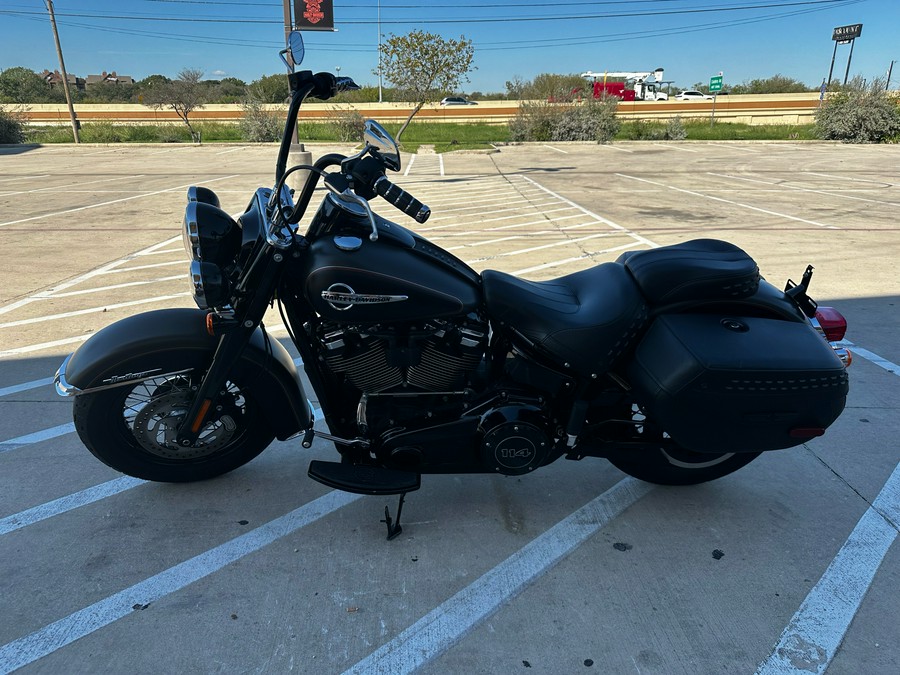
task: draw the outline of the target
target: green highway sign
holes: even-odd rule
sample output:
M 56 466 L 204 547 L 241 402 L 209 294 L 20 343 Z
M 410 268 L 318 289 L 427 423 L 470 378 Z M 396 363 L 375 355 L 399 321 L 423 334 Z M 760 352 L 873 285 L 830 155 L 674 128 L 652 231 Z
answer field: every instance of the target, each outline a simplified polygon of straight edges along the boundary
M 710 92 L 718 92 L 722 90 L 723 80 L 723 76 L 719 75 L 720 76 L 714 76 L 710 78 L 709 89 Z

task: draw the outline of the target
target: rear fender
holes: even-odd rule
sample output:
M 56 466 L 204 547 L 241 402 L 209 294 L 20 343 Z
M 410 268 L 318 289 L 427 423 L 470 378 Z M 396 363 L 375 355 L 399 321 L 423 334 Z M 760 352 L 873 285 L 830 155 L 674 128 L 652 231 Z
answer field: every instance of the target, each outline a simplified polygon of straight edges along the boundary
M 154 377 L 197 369 L 206 370 L 220 341 L 206 331 L 206 312 L 193 309 L 167 309 L 138 314 L 110 325 L 95 334 L 67 358 L 57 374 L 57 390 L 64 395 L 81 395 L 114 386 L 122 386 Z M 277 437 L 282 440 L 311 426 L 311 413 L 299 373 L 286 349 L 278 342 L 257 329 L 242 353 L 239 365 L 256 374 L 245 387 L 260 404 Z

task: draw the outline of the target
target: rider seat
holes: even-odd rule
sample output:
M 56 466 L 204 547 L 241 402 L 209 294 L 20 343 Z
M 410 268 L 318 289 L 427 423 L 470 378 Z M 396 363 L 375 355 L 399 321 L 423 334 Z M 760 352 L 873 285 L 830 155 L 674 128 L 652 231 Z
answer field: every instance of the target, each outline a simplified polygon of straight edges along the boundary
M 525 280 L 499 271 L 487 270 L 482 273 L 485 302 L 490 315 L 498 321 L 501 329 L 510 328 L 530 343 L 529 347 L 542 356 L 585 375 L 602 373 L 608 370 L 621 355 L 631 347 L 647 321 L 648 308 L 631 275 L 619 264 L 606 263 L 556 279 L 538 282 Z
M 713 239 L 699 239 L 654 249 L 626 252 L 617 259 L 631 274 L 652 307 L 695 300 L 724 300 L 746 298 L 757 292 L 760 279 L 759 270 L 754 260 L 740 248 L 727 242 Z

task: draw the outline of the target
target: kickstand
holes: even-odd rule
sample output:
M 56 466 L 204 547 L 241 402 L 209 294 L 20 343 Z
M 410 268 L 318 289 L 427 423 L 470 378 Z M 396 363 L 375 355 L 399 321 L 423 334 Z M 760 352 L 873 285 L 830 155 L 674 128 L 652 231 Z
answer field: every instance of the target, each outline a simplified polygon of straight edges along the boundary
M 402 528 L 400 524 L 400 519 L 405 498 L 405 493 L 401 493 L 398 506 L 396 522 L 393 521 L 390 515 L 389 507 L 385 505 L 385 518 L 381 522 L 386 523 L 387 529 L 387 540 L 389 541 L 394 539 L 402 533 Z

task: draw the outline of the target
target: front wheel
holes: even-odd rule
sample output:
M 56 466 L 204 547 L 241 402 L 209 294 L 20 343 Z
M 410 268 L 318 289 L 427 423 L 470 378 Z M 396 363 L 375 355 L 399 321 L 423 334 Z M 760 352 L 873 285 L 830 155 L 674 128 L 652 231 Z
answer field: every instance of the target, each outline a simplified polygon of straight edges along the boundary
M 693 485 L 723 477 L 747 465 L 761 454 L 749 452 L 735 453 L 699 453 L 684 449 L 674 444 L 667 444 L 654 450 L 612 454 L 608 457 L 609 461 L 620 470 L 638 479 L 656 484 L 676 486 Z
M 74 403 L 74 421 L 79 436 L 91 453 L 110 467 L 134 477 L 159 482 L 188 482 L 208 479 L 228 472 L 250 461 L 272 442 L 275 433 L 268 429 L 260 406 L 240 383 L 245 379 L 235 372 L 219 394 L 197 441 L 190 447 L 181 447 L 175 442 L 178 426 L 189 410 L 202 373 L 190 373 L 161 377 L 77 396 Z

